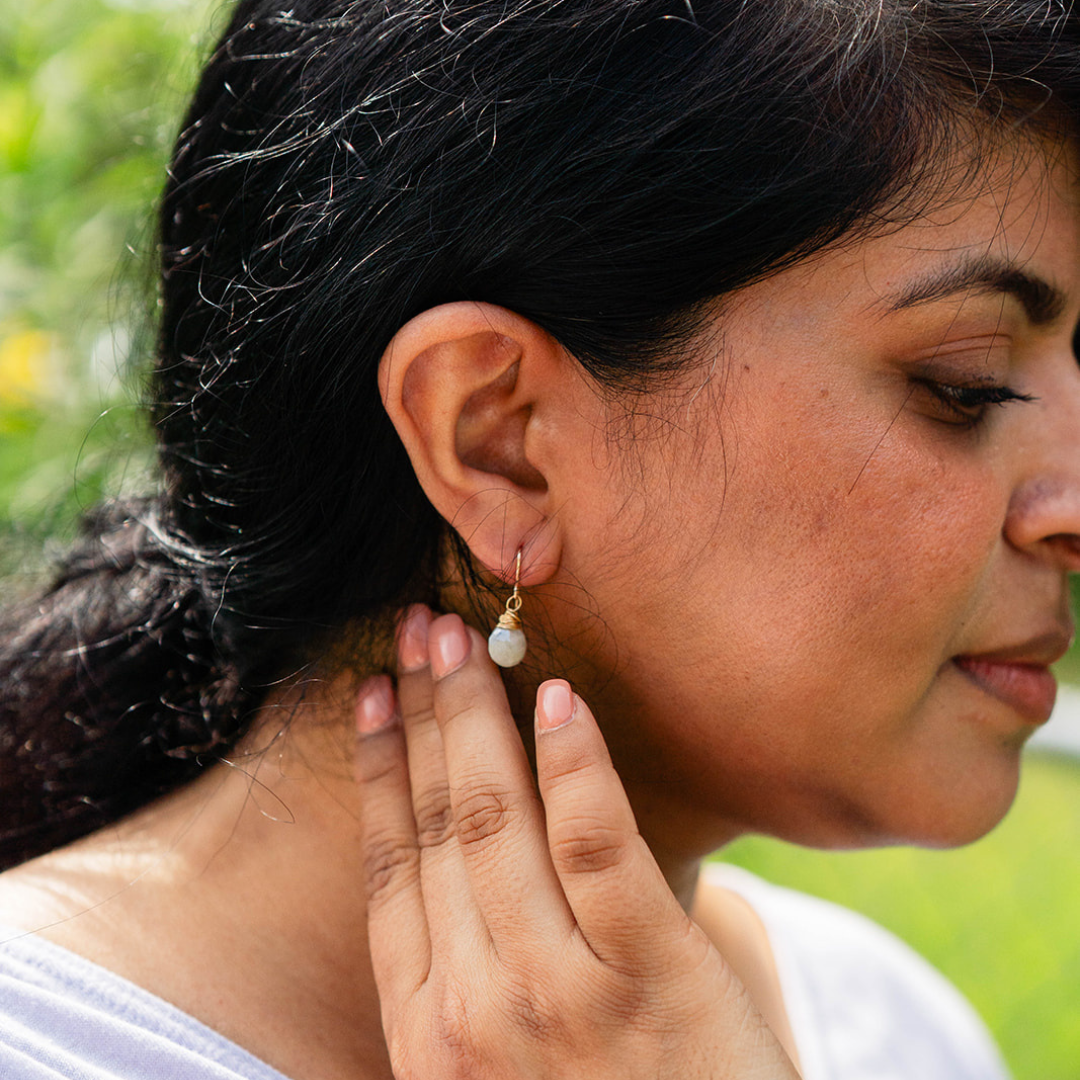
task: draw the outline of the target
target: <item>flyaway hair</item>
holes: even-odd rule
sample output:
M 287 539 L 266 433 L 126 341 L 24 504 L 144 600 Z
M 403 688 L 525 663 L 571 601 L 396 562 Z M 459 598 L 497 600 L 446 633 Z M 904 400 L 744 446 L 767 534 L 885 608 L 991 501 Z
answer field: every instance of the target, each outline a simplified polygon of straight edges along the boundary
M 840 241 L 896 227 L 956 195 L 1011 136 L 1072 135 L 1080 84 L 1080 25 L 1070 3 L 1045 0 L 306 0 L 287 4 L 242 0 L 207 64 L 177 141 L 159 211 L 161 320 L 147 396 L 159 444 L 161 490 L 144 501 L 97 511 L 48 592 L 0 617 L 0 864 L 10 865 L 99 827 L 196 775 L 235 745 L 271 683 L 318 661 L 345 630 L 373 625 L 410 600 L 437 601 L 448 528 L 427 502 L 379 399 L 375 369 L 390 338 L 412 316 L 441 303 L 473 299 L 507 307 L 549 331 L 607 393 L 635 395 L 680 365 L 710 303 Z

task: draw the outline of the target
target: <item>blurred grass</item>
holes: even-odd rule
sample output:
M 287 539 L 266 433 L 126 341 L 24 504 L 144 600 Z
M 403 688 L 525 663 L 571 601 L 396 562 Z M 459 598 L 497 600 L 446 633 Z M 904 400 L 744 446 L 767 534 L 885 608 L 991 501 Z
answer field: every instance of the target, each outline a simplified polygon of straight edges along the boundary
M 1080 686 L 1080 644 L 1074 642 L 1073 648 L 1058 664 L 1055 669 L 1059 678 L 1076 686 Z M 1072 582 L 1072 607 L 1074 613 L 1080 613 L 1080 575 L 1074 575 Z M 1080 1076 L 1080 1069 L 1077 1074 Z
M 154 239 L 149 219 L 185 95 L 220 14 L 217 0 L 0 0 L 0 570 L 6 591 L 45 561 L 47 546 L 70 537 L 78 513 L 107 494 L 147 489 L 150 437 L 133 404 L 153 301 L 148 260 Z M 960 985 L 988 1020 L 1020 1080 L 1077 1080 L 1080 1074 L 1080 771 L 1072 762 L 1032 756 L 1014 813 L 990 837 L 966 850 L 942 853 L 901 850 L 825 855 L 754 837 L 732 847 L 725 856 L 769 878 L 863 910 L 910 941 Z M 1080 685 L 1080 650 L 1059 665 L 1062 675 Z

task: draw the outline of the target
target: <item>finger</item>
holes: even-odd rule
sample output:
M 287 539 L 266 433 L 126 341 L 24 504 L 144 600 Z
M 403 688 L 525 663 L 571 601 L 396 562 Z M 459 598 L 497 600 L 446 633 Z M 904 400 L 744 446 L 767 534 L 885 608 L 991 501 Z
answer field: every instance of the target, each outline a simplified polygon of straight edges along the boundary
M 398 692 L 406 743 L 413 815 L 420 857 L 420 879 L 428 917 L 428 931 L 436 954 L 445 955 L 476 949 L 481 942 L 488 944 L 488 934 L 474 897 L 457 838 L 442 738 L 435 715 L 432 672 L 429 662 L 428 637 L 432 614 L 425 606 L 416 605 L 409 609 L 400 625 L 398 635 Z
M 430 945 L 420 880 L 419 856 L 406 763 L 405 744 L 389 678 L 383 674 L 365 682 L 357 696 L 356 719 L 357 734 L 356 775 L 360 796 L 360 825 L 362 861 L 372 965 L 384 1008 L 396 1008 L 422 985 L 430 968 Z
M 525 751 L 510 710 L 501 678 L 487 654 L 483 638 L 453 614 L 435 620 L 430 627 L 430 651 L 434 682 L 434 707 L 441 730 L 458 842 L 470 874 L 473 894 L 501 957 L 513 946 L 528 942 L 533 948 L 556 937 L 563 942 L 574 927 L 572 917 L 548 854 L 542 808 Z
M 538 780 L 546 814 L 547 841 L 551 860 L 578 927 L 595 954 L 603 961 L 624 971 L 644 974 L 654 963 L 668 964 L 672 950 L 685 940 L 689 922 L 638 830 L 628 797 L 612 764 L 601 733 L 589 709 L 563 679 L 543 683 L 537 693 L 537 760 Z

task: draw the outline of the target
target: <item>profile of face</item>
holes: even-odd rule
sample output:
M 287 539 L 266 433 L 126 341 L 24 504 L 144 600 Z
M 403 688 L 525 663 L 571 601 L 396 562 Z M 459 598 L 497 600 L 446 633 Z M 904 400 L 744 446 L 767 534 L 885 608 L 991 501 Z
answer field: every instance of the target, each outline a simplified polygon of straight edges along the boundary
M 1072 342 L 1080 311 L 1080 204 L 1074 155 L 1060 147 L 1043 152 L 1007 152 L 959 195 L 908 225 L 825 252 L 723 300 L 698 338 L 696 359 L 671 386 L 631 403 L 603 394 L 545 353 L 510 326 L 501 341 L 516 359 L 503 381 L 476 395 L 457 421 L 455 449 L 472 471 L 452 493 L 440 489 L 440 464 L 409 445 L 422 482 L 488 566 L 505 566 L 530 523 L 515 524 L 514 499 L 529 504 L 539 522 L 525 547 L 526 618 L 541 609 L 550 651 L 539 661 L 549 674 L 571 669 L 584 653 L 597 676 L 578 679 L 601 721 L 646 833 L 654 843 L 709 850 L 738 830 L 754 828 L 813 845 L 856 845 L 907 840 L 938 845 L 973 840 L 997 822 L 1015 795 L 1021 747 L 1053 703 L 1052 663 L 1070 642 L 1067 574 L 1080 568 L 1080 371 Z M 403 376 L 404 400 L 424 400 L 423 374 Z M 494 474 L 514 498 L 490 503 Z
M 1049 161 L 1034 154 L 1020 168 L 1010 156 L 981 187 L 891 234 L 821 256 L 742 292 L 718 310 L 704 363 L 687 376 L 653 438 L 637 444 L 622 483 L 597 483 L 565 510 L 576 566 L 619 646 L 620 698 L 641 721 L 633 754 L 655 799 L 684 803 L 691 821 L 703 811 L 805 842 L 843 845 L 908 839 L 946 845 L 977 838 L 1001 817 L 1014 795 L 1021 746 L 1053 704 L 1053 680 L 1044 667 L 1061 656 L 1071 637 L 1066 575 L 1080 568 L 1080 371 L 1072 342 L 1080 311 L 1080 207 L 1074 157 L 1061 151 Z

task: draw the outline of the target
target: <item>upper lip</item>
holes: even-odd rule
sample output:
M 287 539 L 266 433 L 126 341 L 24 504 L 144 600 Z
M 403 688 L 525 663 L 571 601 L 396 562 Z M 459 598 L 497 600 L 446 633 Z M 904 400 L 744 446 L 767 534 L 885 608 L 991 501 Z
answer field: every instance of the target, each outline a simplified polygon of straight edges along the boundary
M 959 655 L 955 659 L 976 661 L 985 663 L 1024 664 L 1039 666 L 1049 666 L 1062 658 L 1072 645 L 1073 635 L 1071 628 L 1060 625 L 1033 636 L 1018 644 L 1006 646 L 997 649 Z

